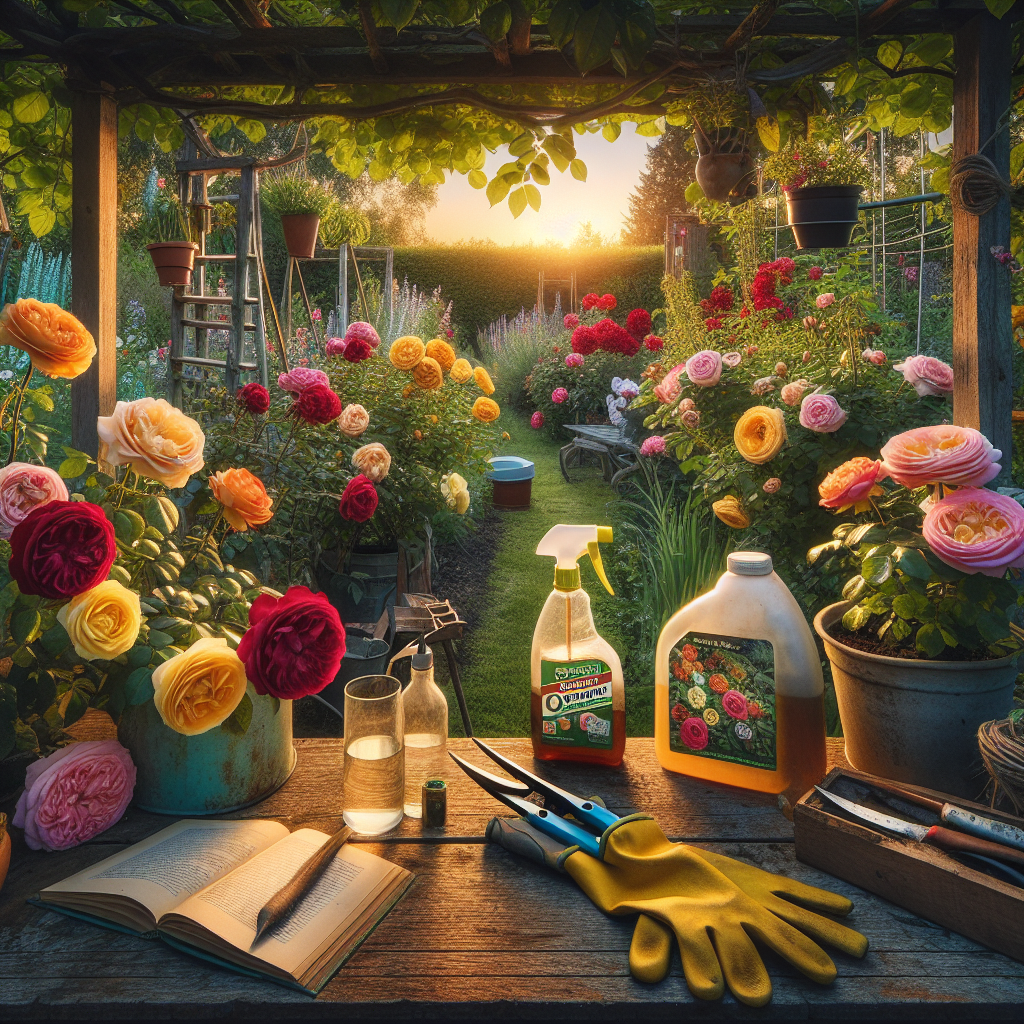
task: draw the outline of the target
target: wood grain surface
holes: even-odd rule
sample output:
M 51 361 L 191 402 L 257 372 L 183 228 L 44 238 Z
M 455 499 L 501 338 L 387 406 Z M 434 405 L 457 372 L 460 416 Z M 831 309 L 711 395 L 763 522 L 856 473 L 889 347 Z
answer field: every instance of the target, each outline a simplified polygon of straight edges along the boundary
M 620 813 L 642 808 L 655 814 L 668 833 L 851 897 L 856 908 L 848 922 L 868 935 L 872 946 L 863 961 L 837 954 L 838 981 L 822 989 L 766 951 L 775 992 L 770 1006 L 755 1012 L 727 997 L 718 1003 L 699 1003 L 687 990 L 677 958 L 669 978 L 655 987 L 639 984 L 629 976 L 627 959 L 633 921 L 606 918 L 565 878 L 483 842 L 485 822 L 505 809 L 453 770 L 449 777 L 449 819 L 445 829 L 426 830 L 410 819 L 382 841 L 363 840 L 365 848 L 416 872 L 416 881 L 405 897 L 316 1000 L 273 984 L 236 976 L 153 942 L 91 926 L 24 903 L 34 892 L 167 825 L 170 819 L 134 812 L 94 842 L 56 855 L 27 851 L 17 829 L 11 873 L 0 896 L 0 1019 L 246 1018 L 380 1020 L 556 1019 L 621 1020 L 642 1013 L 651 1020 L 678 1020 L 682 1015 L 714 1019 L 1018 1019 L 1024 995 L 1024 966 L 795 860 L 792 827 L 770 798 L 686 779 L 661 770 L 649 739 L 630 739 L 621 770 L 555 764 L 537 765 L 539 773 L 578 793 L 599 793 Z M 340 819 L 341 743 L 333 740 L 297 740 L 298 768 L 283 788 L 258 806 L 231 816 L 275 817 L 293 828 L 308 824 L 333 831 Z M 488 741 L 524 765 L 533 763 L 528 739 Z M 462 755 L 483 759 L 467 741 L 455 739 L 449 746 Z M 830 761 L 841 760 L 841 744 L 830 743 Z

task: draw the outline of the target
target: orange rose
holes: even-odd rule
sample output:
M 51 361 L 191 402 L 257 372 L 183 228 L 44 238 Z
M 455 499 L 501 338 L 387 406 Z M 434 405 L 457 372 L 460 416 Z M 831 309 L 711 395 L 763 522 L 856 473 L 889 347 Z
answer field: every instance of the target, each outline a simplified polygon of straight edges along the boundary
M 487 370 L 483 366 L 478 366 L 473 371 L 473 377 L 474 381 L 477 385 L 486 395 L 490 395 L 494 393 L 495 387 Z
M 352 463 L 358 471 L 376 484 L 387 477 L 390 469 L 392 460 L 390 454 L 382 443 L 372 442 L 357 449 L 352 456 Z
M 272 518 L 272 501 L 260 480 L 245 468 L 232 468 L 210 475 L 209 483 L 215 499 L 222 504 L 224 517 L 235 531 L 244 532 L 250 527 L 262 526 Z
M 171 488 L 183 487 L 192 474 L 204 467 L 203 452 L 205 437 L 198 423 L 164 400 L 147 397 L 130 402 L 118 401 L 111 416 L 98 418 L 97 427 L 100 444 L 100 458 L 114 466 L 129 464 L 141 476 L 156 480 Z
M 437 361 L 443 371 L 449 372 L 456 360 L 456 354 L 449 342 L 436 338 L 426 344 L 425 355 Z
M 412 370 L 413 377 L 417 386 L 425 390 L 434 390 L 442 387 L 444 380 L 441 365 L 433 358 L 428 355 L 423 357 Z
M 732 529 L 745 529 L 750 526 L 751 521 L 739 499 L 732 495 L 726 495 L 725 497 L 712 503 L 712 509 L 716 517 Z
M 389 350 L 389 361 L 399 370 L 411 371 L 420 361 L 424 357 L 425 347 L 421 339 L 415 336 L 404 336 L 393 342 Z
M 747 410 L 738 420 L 734 432 L 734 442 L 741 456 L 747 461 L 754 464 L 762 464 L 773 458 L 781 449 L 787 438 L 784 416 L 781 410 L 764 406 L 757 406 Z
M 54 303 L 44 303 L 32 298 L 24 298 L 6 306 L 0 314 L 0 344 L 15 346 L 29 355 L 34 368 L 45 375 L 56 378 L 74 379 L 87 370 L 97 352 L 94 339 L 77 318 Z
M 452 379 L 459 383 L 467 383 L 473 376 L 473 369 L 469 361 L 464 358 L 460 358 L 455 361 L 450 370 L 450 375 Z
M 839 466 L 825 477 L 819 486 L 820 506 L 841 512 L 852 506 L 857 513 L 869 509 L 871 498 L 885 492 L 876 482 L 882 473 L 882 465 L 880 461 L 862 457 L 856 457 Z
M 500 416 L 500 408 L 496 402 L 489 398 L 481 396 L 476 399 L 471 411 L 472 415 L 480 421 L 485 423 L 494 421 Z
M 730 683 L 720 674 L 716 673 L 711 675 L 708 682 L 709 687 L 715 692 L 721 694 L 727 692 L 730 688 Z

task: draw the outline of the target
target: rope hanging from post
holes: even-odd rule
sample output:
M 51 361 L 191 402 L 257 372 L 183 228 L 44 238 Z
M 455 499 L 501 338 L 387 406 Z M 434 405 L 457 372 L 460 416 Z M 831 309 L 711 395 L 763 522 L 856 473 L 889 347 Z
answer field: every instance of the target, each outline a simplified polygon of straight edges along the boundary
M 950 178 L 950 197 L 954 206 L 974 216 L 979 217 L 990 211 L 1004 198 L 1008 198 L 1015 207 L 1024 208 L 1024 186 L 1013 186 L 1001 176 L 991 159 L 980 153 L 962 158 L 953 166 Z

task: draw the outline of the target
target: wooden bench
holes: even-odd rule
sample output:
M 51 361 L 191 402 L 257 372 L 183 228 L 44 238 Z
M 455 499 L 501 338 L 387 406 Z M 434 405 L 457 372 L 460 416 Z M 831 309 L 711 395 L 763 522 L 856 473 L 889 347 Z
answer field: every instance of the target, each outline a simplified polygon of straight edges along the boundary
M 615 489 L 624 477 L 638 469 L 637 459 L 638 448 L 624 433 L 622 428 L 608 424 L 600 425 L 564 424 L 565 429 L 575 433 L 573 440 L 559 450 L 559 463 L 563 476 L 567 482 L 571 482 L 568 472 L 570 466 L 579 466 L 587 455 L 596 455 L 601 463 L 605 480 Z
M 241 977 L 153 942 L 110 931 L 26 904 L 27 896 L 165 827 L 171 819 L 133 810 L 111 830 L 82 847 L 59 853 L 29 852 L 15 829 L 11 872 L 0 895 L 0 1019 L 135 1019 L 454 1020 L 505 1019 L 622 1021 L 849 1019 L 919 1020 L 1019 1020 L 1024 997 L 1024 966 L 794 860 L 792 824 L 778 811 L 774 798 L 667 774 L 657 763 L 651 739 L 628 739 L 625 760 L 619 770 L 548 762 L 536 768 L 554 782 L 579 793 L 600 793 L 617 813 L 644 810 L 655 815 L 668 834 L 847 895 L 856 903 L 849 923 L 869 936 L 871 946 L 863 961 L 835 953 L 839 979 L 830 988 L 817 987 L 771 953 L 764 953 L 775 991 L 771 1004 L 755 1011 L 726 996 L 721 1002 L 699 1003 L 687 990 L 677 955 L 669 978 L 653 987 L 632 980 L 627 961 L 634 920 L 605 918 L 569 880 L 484 842 L 487 820 L 508 811 L 451 767 L 446 828 L 429 830 L 410 818 L 385 838 L 365 842 L 365 848 L 405 866 L 418 876 L 406 896 L 316 999 L 262 980 Z M 225 817 L 274 818 L 293 828 L 309 825 L 331 832 L 341 826 L 341 741 L 297 739 L 298 768 L 283 788 L 260 804 Z M 523 765 L 532 763 L 529 739 L 488 740 Z M 454 739 L 449 748 L 483 764 L 470 740 Z M 841 760 L 841 741 L 830 741 L 830 764 Z

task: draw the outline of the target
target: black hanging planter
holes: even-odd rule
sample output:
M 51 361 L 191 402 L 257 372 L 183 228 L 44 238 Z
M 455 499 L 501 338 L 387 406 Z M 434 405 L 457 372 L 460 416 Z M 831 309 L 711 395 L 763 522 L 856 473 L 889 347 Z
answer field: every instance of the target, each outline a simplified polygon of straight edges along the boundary
M 789 222 L 794 234 L 798 249 L 842 248 L 850 245 L 853 231 L 859 219 L 858 209 L 862 188 L 855 185 L 792 187 L 786 194 Z

